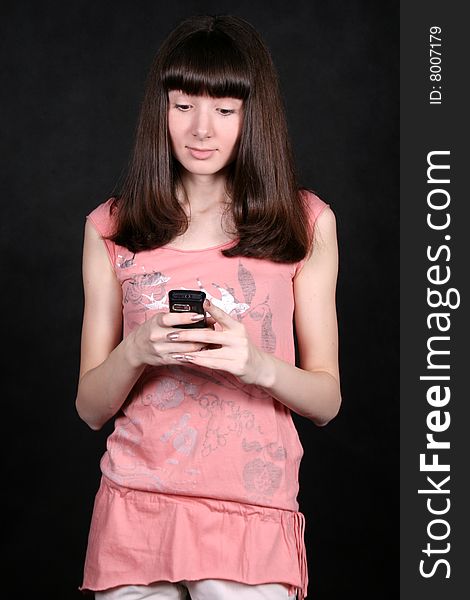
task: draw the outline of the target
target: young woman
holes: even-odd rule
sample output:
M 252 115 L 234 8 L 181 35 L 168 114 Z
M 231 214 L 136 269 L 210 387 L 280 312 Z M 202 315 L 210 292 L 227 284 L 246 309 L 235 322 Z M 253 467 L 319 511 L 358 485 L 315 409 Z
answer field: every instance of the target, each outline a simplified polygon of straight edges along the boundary
M 180 24 L 162 44 L 149 74 L 130 168 L 119 194 L 97 207 L 88 217 L 85 230 L 83 269 L 85 296 L 80 375 L 76 404 L 80 417 L 96 431 L 115 416 L 115 426 L 101 462 L 102 480 L 95 500 L 82 589 L 94 591 L 98 599 L 183 598 L 188 590 L 193 600 L 306 597 L 307 567 L 303 538 L 304 518 L 298 510 L 298 469 L 303 452 L 291 415 L 292 410 L 322 427 L 340 410 L 340 393 L 335 292 L 338 266 L 335 220 L 332 209 L 312 192 L 298 188 L 277 78 L 267 47 L 250 24 L 233 16 L 193 17 Z M 173 289 L 204 291 L 207 322 L 204 328 L 187 328 L 205 315 L 169 312 L 168 293 Z M 293 317 L 301 362 L 295 367 Z

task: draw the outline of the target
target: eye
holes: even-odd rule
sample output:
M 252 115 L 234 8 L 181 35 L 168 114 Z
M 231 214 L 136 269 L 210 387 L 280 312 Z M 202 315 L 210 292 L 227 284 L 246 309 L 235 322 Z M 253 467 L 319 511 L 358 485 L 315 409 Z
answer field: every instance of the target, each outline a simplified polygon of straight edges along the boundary
M 175 104 L 175 108 L 176 108 L 181 111 L 188 111 L 191 107 L 190 105 L 186 104 Z
M 219 108 L 218 111 L 222 116 L 228 116 L 235 113 L 235 111 L 236 110 L 232 109 Z

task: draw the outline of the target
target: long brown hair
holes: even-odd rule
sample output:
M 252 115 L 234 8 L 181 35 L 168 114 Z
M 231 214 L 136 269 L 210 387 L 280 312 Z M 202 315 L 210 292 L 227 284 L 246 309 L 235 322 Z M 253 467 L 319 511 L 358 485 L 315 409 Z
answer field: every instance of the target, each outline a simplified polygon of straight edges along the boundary
M 298 190 L 293 157 L 277 75 L 268 50 L 260 36 L 250 24 L 235 16 L 193 16 L 179 24 L 164 41 L 156 56 L 149 72 L 137 127 L 133 154 L 121 189 L 115 196 L 116 231 L 109 239 L 135 252 L 164 246 L 188 228 L 187 217 L 176 196 L 176 189 L 180 180 L 178 163 L 172 156 L 168 131 L 168 91 L 181 90 L 187 94 L 237 98 L 244 101 L 243 111 L 244 117 L 237 158 L 228 168 L 227 189 L 231 200 L 230 207 L 237 234 L 236 243 L 222 252 L 227 256 L 248 256 L 289 263 L 298 261 L 305 257 L 311 244 L 305 195 Z

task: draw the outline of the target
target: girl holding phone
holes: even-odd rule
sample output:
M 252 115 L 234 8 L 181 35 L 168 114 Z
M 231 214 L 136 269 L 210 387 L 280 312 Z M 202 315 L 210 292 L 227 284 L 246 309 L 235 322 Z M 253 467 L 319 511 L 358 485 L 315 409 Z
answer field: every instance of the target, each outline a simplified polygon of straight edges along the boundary
M 265 43 L 250 24 L 234 16 L 198 16 L 183 21 L 164 41 L 149 72 L 128 173 L 119 192 L 87 215 L 82 268 L 85 294 L 80 373 L 76 404 L 80 417 L 96 431 L 113 417 L 115 424 L 100 464 L 102 476 L 93 511 L 82 589 L 94 591 L 97 599 L 184 598 L 188 592 L 193 600 L 305 598 L 308 579 L 304 540 L 304 519 L 297 502 L 299 466 L 303 450 L 291 416 L 291 410 L 323 427 L 336 415 L 341 404 L 335 295 L 338 265 L 335 218 L 331 207 L 309 190 L 298 188 L 277 75 Z M 197 290 L 205 293 L 206 328 L 189 328 L 205 315 L 169 312 L 168 295 L 172 289 Z M 293 320 L 298 344 L 299 364 L 295 364 Z

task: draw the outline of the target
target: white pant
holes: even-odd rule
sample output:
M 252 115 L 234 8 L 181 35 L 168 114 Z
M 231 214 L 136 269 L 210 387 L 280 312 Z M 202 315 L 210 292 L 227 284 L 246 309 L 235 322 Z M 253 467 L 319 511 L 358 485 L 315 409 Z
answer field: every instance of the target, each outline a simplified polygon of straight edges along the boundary
M 182 581 L 177 583 L 163 582 L 158 582 L 148 585 L 138 585 L 122 586 L 95 593 L 95 600 L 184 600 L 189 592 L 191 600 L 293 600 L 297 597 L 288 595 L 288 587 L 282 584 L 273 583 L 254 585 L 249 585 L 233 581 L 210 579 L 196 581 Z

